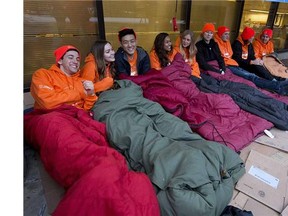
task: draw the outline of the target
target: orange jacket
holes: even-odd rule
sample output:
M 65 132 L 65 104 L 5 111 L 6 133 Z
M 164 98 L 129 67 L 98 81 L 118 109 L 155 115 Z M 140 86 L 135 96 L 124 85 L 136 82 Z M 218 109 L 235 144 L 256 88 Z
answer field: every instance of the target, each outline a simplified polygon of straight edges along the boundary
M 261 40 L 259 35 L 253 42 L 253 46 L 255 54 L 255 57 L 261 59 L 265 56 L 265 55 L 270 54 L 274 52 L 274 45 L 272 41 L 270 39 L 267 44 L 264 44 Z
M 183 49 L 185 53 L 182 53 L 180 49 L 181 40 L 179 35 L 175 42 L 174 49 L 182 55 L 185 61 L 189 66 L 190 64 L 191 70 L 191 75 L 195 76 L 196 77 L 201 78 L 200 73 L 200 71 L 198 63 L 196 60 L 196 54 L 190 61 L 189 58 L 189 50 L 184 48 L 185 49 Z
M 158 57 L 154 49 L 152 49 L 149 55 L 150 60 L 151 68 L 153 68 L 157 70 L 161 70 L 162 68 Z M 170 62 L 172 62 L 175 56 L 178 53 L 174 48 L 171 54 L 170 54 L 168 58 L 169 58 Z
M 217 35 L 219 34 L 215 34 L 214 37 L 215 43 L 216 41 L 218 45 L 221 53 L 221 55 L 223 58 L 226 66 L 239 66 L 237 62 L 233 59 L 232 58 L 233 52 L 230 41 L 224 41 Z
M 54 63 L 48 70 L 43 68 L 39 69 L 33 74 L 32 79 L 30 90 L 33 97 L 35 101 L 34 106 L 35 109 L 50 109 L 55 108 L 61 105 L 66 104 L 74 106 L 81 109 L 87 110 L 91 109 L 97 99 L 97 95 L 91 96 L 87 96 L 84 92 L 84 88 L 82 82 L 83 80 L 80 76 L 80 72 L 78 72 L 72 76 L 68 76 Z
M 85 64 L 81 70 L 81 77 L 84 79 L 92 81 L 94 83 L 94 87 L 95 93 L 104 91 L 110 89 L 113 85 L 114 79 L 109 75 L 110 73 L 104 78 L 101 80 L 100 81 L 98 72 L 97 68 L 97 65 L 95 61 L 94 57 L 92 53 L 90 53 L 85 59 Z

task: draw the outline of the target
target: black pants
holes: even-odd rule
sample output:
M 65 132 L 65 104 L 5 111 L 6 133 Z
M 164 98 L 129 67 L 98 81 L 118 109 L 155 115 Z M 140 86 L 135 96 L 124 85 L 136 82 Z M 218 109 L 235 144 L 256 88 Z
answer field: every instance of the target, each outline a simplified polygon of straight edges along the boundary
M 257 75 L 258 76 L 268 80 L 274 80 L 272 79 L 281 80 L 281 78 L 280 77 L 276 77 L 271 74 L 265 67 L 258 65 L 246 65 L 241 68 L 243 68 L 248 71 Z

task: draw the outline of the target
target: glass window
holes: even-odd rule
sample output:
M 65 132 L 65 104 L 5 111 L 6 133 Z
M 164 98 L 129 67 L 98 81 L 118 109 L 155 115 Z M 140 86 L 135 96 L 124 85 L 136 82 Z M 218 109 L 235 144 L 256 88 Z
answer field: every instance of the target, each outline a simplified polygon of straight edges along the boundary
M 278 9 L 274 23 L 273 32 L 273 38 L 275 50 L 288 49 L 288 3 L 279 3 L 279 5 Z
M 169 34 L 173 43 L 180 32 L 181 25 L 185 25 L 184 21 L 181 17 L 182 5 L 183 1 L 178 0 L 172 1 L 163 0 L 155 1 L 147 1 L 137 0 L 133 1 L 129 0 L 125 1 L 119 1 L 103 0 L 103 6 L 104 14 L 106 39 L 111 42 L 115 50 L 119 47 L 118 34 L 119 30 L 125 27 L 133 28 L 136 33 L 137 37 L 138 45 L 143 47 L 146 51 L 150 52 L 153 45 L 154 40 L 157 34 L 161 32 L 165 32 Z M 178 27 L 178 31 L 173 31 L 172 20 L 173 17 L 176 17 Z
M 256 34 L 262 31 L 262 30 L 266 25 L 268 17 L 271 2 L 259 1 L 258 0 L 256 4 L 255 1 L 249 0 L 251 1 L 245 1 L 241 23 L 240 29 L 239 32 L 242 32 L 245 27 L 247 26 L 252 28 L 255 30 Z
M 24 88 L 29 88 L 30 86 L 32 74 L 39 68 L 49 68 L 55 61 L 53 53 L 56 48 L 62 45 L 71 44 L 75 46 L 80 50 L 82 57 L 82 63 L 84 62 L 84 58 L 95 40 L 98 36 L 98 27 L 94 17 L 97 17 L 96 13 L 95 2 L 94 0 L 77 1 L 72 0 L 60 1 L 46 1 L 42 0 L 34 1 L 24 0 Z
M 232 41 L 236 37 L 235 33 L 237 28 L 237 22 L 240 12 L 239 2 L 228 0 L 224 0 L 222 1 L 192 1 L 191 17 L 190 22 L 190 28 L 195 34 L 195 36 L 199 36 L 203 27 L 205 23 L 210 22 L 214 24 L 216 29 L 220 26 L 224 25 L 230 28 L 231 33 L 230 37 Z

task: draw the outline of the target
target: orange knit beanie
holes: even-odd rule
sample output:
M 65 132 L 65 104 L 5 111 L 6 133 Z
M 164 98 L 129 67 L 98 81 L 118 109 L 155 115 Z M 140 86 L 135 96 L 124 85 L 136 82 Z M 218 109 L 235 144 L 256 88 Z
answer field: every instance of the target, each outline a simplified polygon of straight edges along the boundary
M 209 31 L 212 31 L 214 33 L 215 32 L 215 28 L 214 24 L 210 23 L 206 23 L 203 27 L 202 29 L 202 33 Z
M 272 38 L 273 32 L 271 29 L 265 29 L 263 30 L 261 35 L 265 34 L 269 36 L 269 38 Z
M 255 31 L 251 28 L 249 27 L 245 27 L 241 35 L 242 39 L 244 40 L 248 40 L 254 36 L 255 35 Z
M 224 26 L 219 26 L 217 30 L 217 33 L 220 38 L 225 32 L 230 32 L 230 29 L 228 27 Z
M 66 52 L 70 50 L 74 50 L 78 52 L 79 54 L 80 56 L 80 54 L 79 50 L 75 47 L 71 45 L 66 45 L 62 46 L 58 48 L 54 51 L 54 54 L 56 58 L 56 62 L 57 64 L 59 60 L 64 56 Z

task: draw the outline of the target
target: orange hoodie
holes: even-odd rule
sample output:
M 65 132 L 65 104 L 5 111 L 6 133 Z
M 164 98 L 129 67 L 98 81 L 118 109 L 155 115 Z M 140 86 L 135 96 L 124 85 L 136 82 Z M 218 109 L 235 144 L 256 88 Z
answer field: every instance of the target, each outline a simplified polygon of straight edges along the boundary
M 100 81 L 98 72 L 97 68 L 97 65 L 95 61 L 94 57 L 92 53 L 90 53 L 85 59 L 85 64 L 81 70 L 81 77 L 84 79 L 92 81 L 94 84 L 95 93 L 104 91 L 110 89 L 113 85 L 114 80 L 111 76 L 110 71 L 109 73 L 109 68 L 107 68 L 106 77 L 101 80 Z
M 198 63 L 196 60 L 196 54 L 191 60 L 189 57 L 189 50 L 187 48 L 183 48 L 184 53 L 181 52 L 180 47 L 181 41 L 180 36 L 178 36 L 175 42 L 175 44 L 174 46 L 176 51 L 180 53 L 183 57 L 185 61 L 189 66 L 190 64 L 191 70 L 191 75 L 195 76 L 196 77 L 201 78 L 200 73 L 200 71 Z
M 259 59 L 262 59 L 264 56 L 274 52 L 274 45 L 272 41 L 270 39 L 267 44 L 264 44 L 261 40 L 259 35 L 253 42 L 253 46 L 255 54 L 255 57 Z
M 152 49 L 149 55 L 150 60 L 151 68 L 153 68 L 157 70 L 161 70 L 162 68 L 158 57 L 154 49 Z M 172 62 L 175 56 L 178 53 L 174 48 L 171 54 L 170 54 L 168 58 L 169 58 L 170 62 Z
M 35 101 L 34 106 L 35 109 L 50 109 L 55 108 L 63 104 L 71 105 L 81 109 L 90 110 L 94 104 L 97 99 L 96 95 L 91 96 L 87 96 L 84 92 L 84 88 L 82 82 L 83 80 L 80 76 L 80 72 L 75 73 L 71 76 L 67 76 L 56 64 L 53 64 L 48 70 L 43 68 L 39 69 L 33 74 L 32 79 L 30 90 L 33 97 Z
M 218 45 L 221 53 L 221 55 L 224 59 L 225 65 L 228 66 L 239 66 L 237 62 L 233 59 L 232 58 L 233 52 L 230 41 L 224 41 L 220 38 L 218 34 L 215 34 L 214 37 L 215 43 L 216 41 Z

